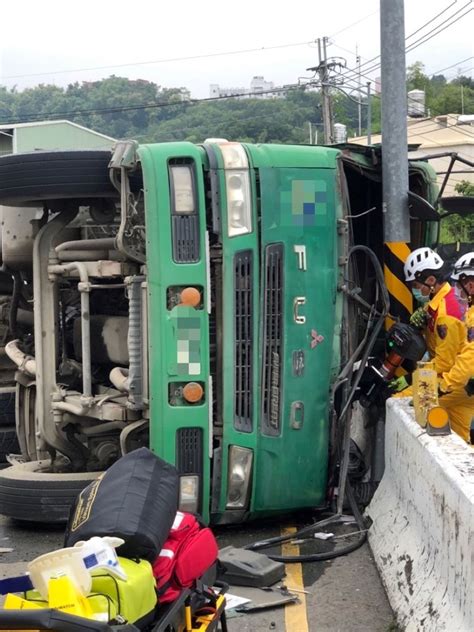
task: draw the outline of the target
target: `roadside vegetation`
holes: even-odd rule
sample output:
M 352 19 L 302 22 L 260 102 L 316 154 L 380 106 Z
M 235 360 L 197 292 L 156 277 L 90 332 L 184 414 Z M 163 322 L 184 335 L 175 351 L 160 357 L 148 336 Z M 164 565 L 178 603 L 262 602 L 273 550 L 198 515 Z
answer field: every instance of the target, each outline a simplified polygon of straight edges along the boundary
M 22 90 L 0 87 L 0 124 L 37 121 L 52 119 L 67 119 L 116 138 L 135 138 L 141 142 L 154 142 L 178 140 L 201 142 L 206 138 L 220 136 L 242 141 L 257 142 L 308 143 L 310 136 L 310 123 L 313 143 L 317 134 L 317 141 L 322 142 L 322 122 L 319 92 L 300 88 L 289 90 L 285 98 L 253 99 L 193 100 L 189 98 L 186 88 L 165 88 L 154 82 L 111 76 L 100 81 L 72 83 L 66 87 L 45 84 Z M 427 113 L 432 116 L 448 113 L 474 113 L 474 82 L 471 77 L 460 76 L 450 80 L 443 75 L 427 76 L 420 61 L 407 68 L 407 89 L 425 89 Z M 335 121 L 347 125 L 348 140 L 358 132 L 358 108 L 355 102 L 340 92 L 334 92 L 333 105 Z M 380 130 L 380 98 L 376 94 L 372 100 L 372 129 L 374 133 Z M 362 111 L 362 131 L 366 130 L 366 107 Z

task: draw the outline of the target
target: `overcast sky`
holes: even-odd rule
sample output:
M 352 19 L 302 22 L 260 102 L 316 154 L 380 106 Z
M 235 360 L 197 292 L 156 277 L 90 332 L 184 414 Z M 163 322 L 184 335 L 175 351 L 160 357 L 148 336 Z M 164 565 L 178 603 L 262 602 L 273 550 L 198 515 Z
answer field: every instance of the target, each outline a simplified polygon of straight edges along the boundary
M 328 0 L 291 0 L 287 3 L 250 0 L 231 2 L 211 0 L 171 2 L 144 0 L 122 1 L 81 0 L 77 3 L 66 0 L 19 0 L 8 3 L 8 13 L 3 15 L 0 39 L 0 85 L 22 88 L 45 82 L 63 86 L 69 83 L 101 79 L 112 74 L 150 80 L 164 87 L 188 87 L 193 97 L 209 97 L 209 84 L 248 87 L 253 75 L 261 75 L 278 85 L 296 83 L 299 77 L 310 75 L 304 69 L 318 64 L 318 54 L 314 42 L 318 37 L 329 36 L 332 43 L 327 54 L 345 57 L 349 68 L 355 67 L 355 53 L 357 47 L 363 63 L 379 53 L 379 0 Z M 407 65 L 419 59 L 430 74 L 472 57 L 443 73 L 451 79 L 458 71 L 472 76 L 474 15 L 472 12 L 407 54 Z M 474 6 L 469 0 L 405 0 L 405 32 L 407 37 L 445 9 L 442 15 L 407 40 L 407 44 L 417 45 L 417 40 L 438 26 L 446 26 Z M 361 68 L 373 77 L 379 74 L 373 62 Z

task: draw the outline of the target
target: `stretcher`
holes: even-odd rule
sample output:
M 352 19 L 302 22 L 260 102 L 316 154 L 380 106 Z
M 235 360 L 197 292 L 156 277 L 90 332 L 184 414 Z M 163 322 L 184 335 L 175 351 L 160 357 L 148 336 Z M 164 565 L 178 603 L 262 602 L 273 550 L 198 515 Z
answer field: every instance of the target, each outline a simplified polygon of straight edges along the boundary
M 64 632 L 221 632 L 228 632 L 225 611 L 225 594 L 228 585 L 218 581 L 213 590 L 198 580 L 193 588 L 183 590 L 176 600 L 169 604 L 156 607 L 146 620 L 134 624 L 118 621 L 107 623 L 73 615 L 59 610 L 47 608 L 40 609 L 0 610 L 0 630 L 7 631 L 41 632 L 45 631 Z

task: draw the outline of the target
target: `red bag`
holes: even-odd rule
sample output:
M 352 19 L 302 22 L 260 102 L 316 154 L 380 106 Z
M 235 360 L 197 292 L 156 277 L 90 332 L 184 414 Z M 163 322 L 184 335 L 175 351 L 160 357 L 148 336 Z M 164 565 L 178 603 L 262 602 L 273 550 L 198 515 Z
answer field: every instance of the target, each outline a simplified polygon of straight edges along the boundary
M 183 589 L 192 586 L 193 582 L 202 575 L 216 562 L 218 554 L 218 546 L 212 531 L 208 528 L 201 528 L 194 515 L 178 511 L 171 529 L 162 549 L 153 564 L 153 570 L 159 597 L 159 603 L 166 603 L 175 600 Z

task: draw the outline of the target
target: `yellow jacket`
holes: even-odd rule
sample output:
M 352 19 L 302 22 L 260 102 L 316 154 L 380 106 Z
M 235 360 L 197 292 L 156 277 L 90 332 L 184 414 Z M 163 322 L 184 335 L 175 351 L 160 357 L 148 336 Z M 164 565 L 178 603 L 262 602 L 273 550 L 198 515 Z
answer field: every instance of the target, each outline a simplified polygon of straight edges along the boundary
M 474 328 L 474 304 L 473 303 L 468 309 L 466 313 L 465 318 L 466 325 L 468 329 L 470 328 Z M 474 367 L 473 370 L 474 372 Z
M 451 304 L 450 289 L 443 287 L 428 305 L 428 313 L 430 318 L 426 333 L 427 346 L 430 354 L 433 359 L 437 373 L 440 378 L 440 389 L 445 392 L 462 390 L 470 378 L 474 376 L 474 307 L 469 308 L 464 323 L 452 314 L 456 312 L 457 307 Z

